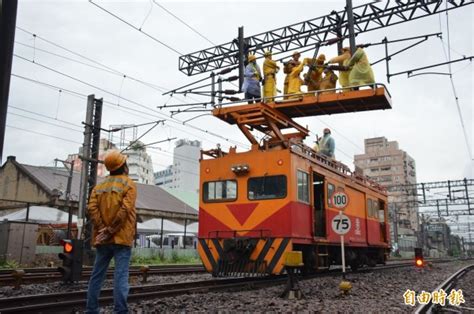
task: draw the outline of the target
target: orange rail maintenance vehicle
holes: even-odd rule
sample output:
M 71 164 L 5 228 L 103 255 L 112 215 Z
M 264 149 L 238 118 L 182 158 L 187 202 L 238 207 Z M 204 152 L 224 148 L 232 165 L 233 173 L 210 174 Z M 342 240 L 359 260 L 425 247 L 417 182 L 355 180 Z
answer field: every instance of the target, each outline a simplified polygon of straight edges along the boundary
M 237 152 L 234 146 L 226 153 L 219 148 L 201 152 L 200 169 L 199 253 L 207 270 L 216 276 L 256 274 L 280 274 L 284 269 L 285 251 L 301 251 L 303 255 L 304 269 L 308 271 L 327 269 L 331 264 L 341 264 L 340 236 L 333 229 L 332 223 L 337 224 L 336 228 L 350 229 L 345 236 L 345 259 L 353 270 L 363 265 L 372 265 L 385 262 L 389 249 L 389 234 L 387 208 L 387 194 L 385 188 L 355 172 L 351 172 L 347 166 L 323 155 L 303 144 L 303 139 L 309 134 L 309 130 L 295 122 L 293 118 L 309 116 L 391 108 L 390 94 L 382 84 L 374 84 L 354 90 L 336 90 L 332 93 L 301 95 L 296 98 L 271 102 L 217 107 L 213 111 L 213 115 L 231 124 L 236 124 L 252 144 L 251 149 L 245 152 Z M 260 144 L 254 136 L 251 130 L 257 130 L 267 135 Z M 337 218 L 341 208 L 348 221 L 341 221 Z

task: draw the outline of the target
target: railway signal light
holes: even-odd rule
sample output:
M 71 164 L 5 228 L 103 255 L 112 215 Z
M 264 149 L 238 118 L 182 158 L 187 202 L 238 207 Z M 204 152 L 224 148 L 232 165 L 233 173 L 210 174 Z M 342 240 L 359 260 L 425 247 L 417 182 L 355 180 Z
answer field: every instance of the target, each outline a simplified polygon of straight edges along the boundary
M 59 258 L 63 261 L 63 265 L 57 268 L 61 272 L 64 282 L 69 282 L 80 281 L 82 274 L 82 266 L 83 244 L 83 240 L 71 239 L 62 240 L 63 249 L 63 253 L 58 254 Z
M 423 255 L 422 248 L 415 248 L 415 263 L 416 267 L 423 267 L 424 265 L 424 260 Z

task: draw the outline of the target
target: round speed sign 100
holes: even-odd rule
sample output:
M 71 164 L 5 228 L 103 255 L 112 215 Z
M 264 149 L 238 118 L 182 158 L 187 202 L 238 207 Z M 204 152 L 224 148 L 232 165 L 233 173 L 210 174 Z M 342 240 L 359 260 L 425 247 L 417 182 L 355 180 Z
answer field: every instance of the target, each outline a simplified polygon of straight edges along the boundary
M 342 192 L 337 192 L 332 195 L 332 205 L 336 208 L 340 209 L 344 209 L 348 204 L 349 203 L 349 199 L 346 193 Z

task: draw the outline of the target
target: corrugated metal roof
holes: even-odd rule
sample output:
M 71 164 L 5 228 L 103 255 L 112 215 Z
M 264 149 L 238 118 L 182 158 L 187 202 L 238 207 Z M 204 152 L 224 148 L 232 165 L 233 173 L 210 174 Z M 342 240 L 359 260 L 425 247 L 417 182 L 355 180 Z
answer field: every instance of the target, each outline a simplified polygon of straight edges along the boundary
M 197 215 L 198 211 L 194 208 L 183 202 L 158 186 L 142 184 L 137 183 L 137 196 L 136 209 L 143 209 L 163 211 L 183 214 L 189 214 L 193 216 Z M 65 200 L 65 194 L 69 171 L 63 168 L 45 167 L 27 165 L 19 164 L 43 185 L 48 188 L 50 192 L 56 189 L 62 192 L 60 199 Z M 80 172 L 74 172 L 71 188 L 71 201 L 79 202 L 80 175 Z M 98 178 L 99 183 L 104 178 Z

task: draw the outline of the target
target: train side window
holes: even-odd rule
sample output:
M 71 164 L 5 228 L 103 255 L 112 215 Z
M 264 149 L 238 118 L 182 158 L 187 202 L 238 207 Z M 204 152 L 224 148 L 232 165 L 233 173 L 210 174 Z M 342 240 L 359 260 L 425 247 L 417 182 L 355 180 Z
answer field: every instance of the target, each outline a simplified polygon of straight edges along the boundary
M 236 200 L 237 196 L 237 182 L 233 180 L 226 180 L 222 181 L 217 181 L 205 182 L 203 185 L 203 198 L 204 202 L 227 201 L 232 201 Z
M 373 214 L 372 217 L 377 218 L 378 218 L 378 204 L 377 200 L 373 200 L 372 213 Z
M 371 199 L 367 199 L 367 216 L 370 217 L 372 216 L 372 201 Z
M 380 222 L 382 223 L 385 222 L 385 205 L 384 201 L 380 200 L 378 201 L 379 207 L 377 208 L 379 221 Z
M 298 200 L 305 203 L 309 203 L 309 189 L 308 191 L 309 183 L 309 174 L 300 170 L 297 170 L 297 186 Z
M 333 193 L 334 195 L 335 190 L 335 186 L 333 184 L 329 183 L 327 185 L 328 196 L 327 197 L 328 206 L 331 206 L 331 200 Z
M 286 176 L 282 175 L 278 175 L 274 176 L 268 176 L 249 178 L 248 181 L 248 199 L 252 200 L 269 199 L 285 198 L 287 194 L 287 181 Z

